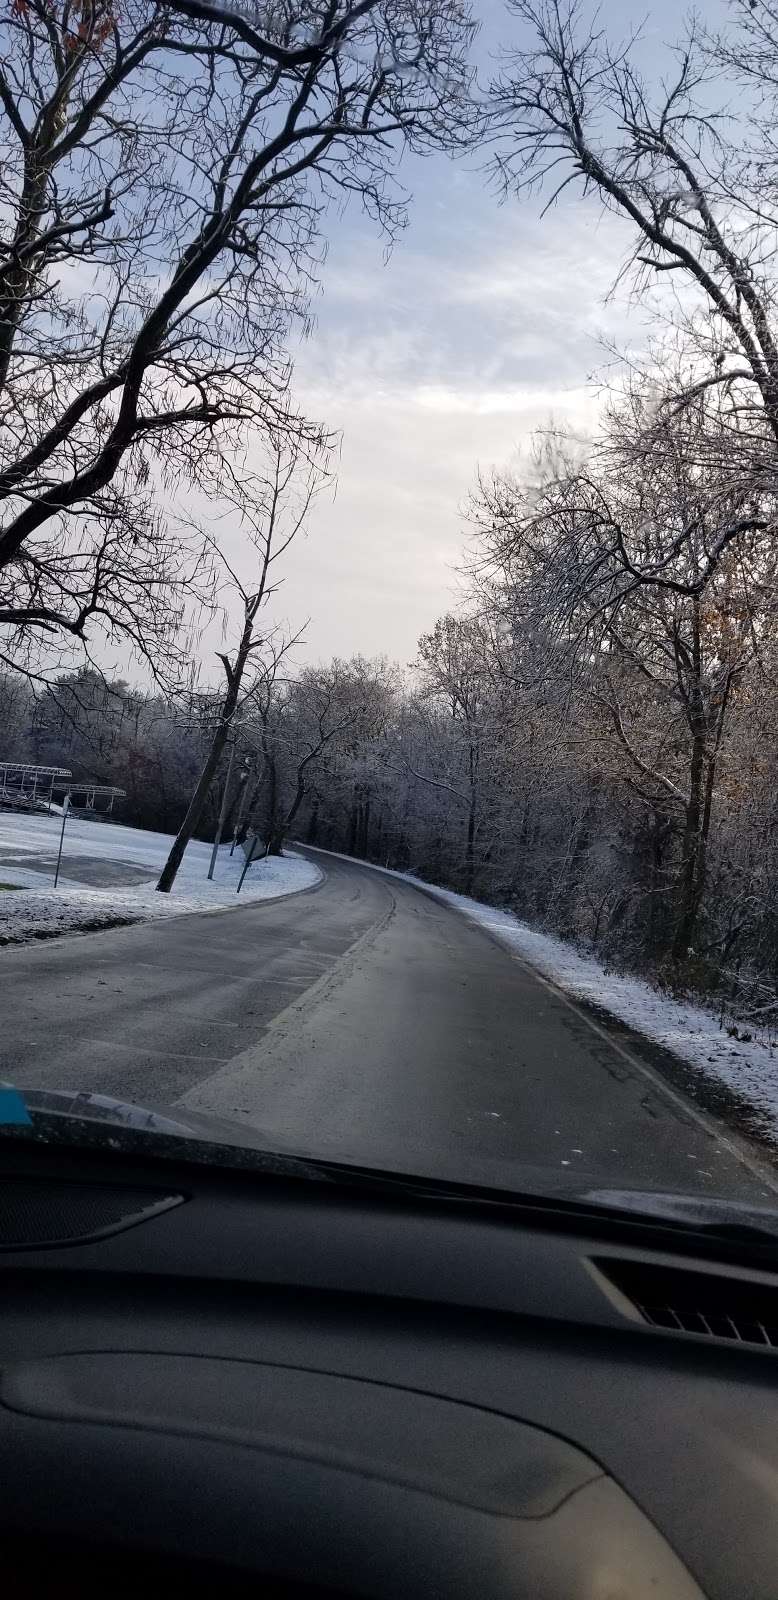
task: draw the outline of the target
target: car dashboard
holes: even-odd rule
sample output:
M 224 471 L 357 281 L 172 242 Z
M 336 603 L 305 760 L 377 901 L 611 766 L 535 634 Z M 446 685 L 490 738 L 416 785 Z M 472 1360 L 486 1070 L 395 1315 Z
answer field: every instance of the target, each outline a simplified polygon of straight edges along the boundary
M 570 1213 L 358 1184 L 161 1160 L 150 1154 L 26 1145 L 4 1147 L 0 1205 L 0 1477 L 0 1525 L 15 1595 L 101 1576 L 119 1593 L 145 1582 L 186 1582 L 189 1591 L 261 1594 L 550 1600 L 775 1599 L 778 1583 L 778 1279 L 768 1250 L 750 1250 L 635 1221 L 577 1218 Z

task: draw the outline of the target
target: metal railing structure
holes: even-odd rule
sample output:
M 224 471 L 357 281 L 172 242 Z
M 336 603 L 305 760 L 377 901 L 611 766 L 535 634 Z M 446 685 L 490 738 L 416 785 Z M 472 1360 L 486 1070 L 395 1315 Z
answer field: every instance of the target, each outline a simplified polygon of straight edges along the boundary
M 91 811 L 98 815 L 107 815 L 112 812 L 114 799 L 126 797 L 126 791 L 119 787 L 99 784 L 88 781 L 71 781 L 63 784 L 55 780 L 53 787 L 54 794 L 69 795 L 72 811 Z M 108 801 L 103 810 L 95 804 L 97 798 Z
M 0 806 L 26 810 L 48 810 L 53 800 L 55 780 L 69 780 L 72 776 L 71 770 L 60 767 L 10 762 L 0 762 Z
M 17 810 L 48 811 L 54 802 L 67 796 L 74 811 L 103 816 L 111 813 L 115 799 L 125 797 L 127 791 L 115 786 L 98 784 L 89 780 L 75 780 L 69 768 L 0 761 L 0 807 Z

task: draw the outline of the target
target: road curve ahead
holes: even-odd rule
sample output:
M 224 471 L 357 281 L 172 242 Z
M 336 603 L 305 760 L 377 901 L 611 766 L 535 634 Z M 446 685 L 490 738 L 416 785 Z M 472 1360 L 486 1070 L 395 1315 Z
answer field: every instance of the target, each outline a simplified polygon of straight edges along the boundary
M 589 1184 L 660 1188 L 774 1202 L 778 1187 L 726 1132 L 705 1120 L 649 1069 L 463 915 L 400 880 L 341 859 L 316 855 L 327 874 L 319 888 L 283 900 L 76 937 L 0 952 L 0 1075 L 22 1086 L 87 1089 L 157 1107 L 173 1105 L 250 1126 L 268 1147 L 397 1169 L 516 1186 L 547 1173 Z

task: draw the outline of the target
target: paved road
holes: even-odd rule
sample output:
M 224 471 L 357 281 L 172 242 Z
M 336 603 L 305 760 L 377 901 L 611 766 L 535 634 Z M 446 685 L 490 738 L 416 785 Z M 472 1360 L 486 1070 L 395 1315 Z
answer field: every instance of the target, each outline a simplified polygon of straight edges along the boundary
M 503 1184 L 528 1180 L 528 1168 L 549 1170 L 563 1177 L 773 1200 L 776 1194 L 729 1140 L 703 1121 L 651 1072 L 465 918 L 410 886 L 353 864 L 327 857 L 325 883 L 298 896 L 230 911 L 125 928 L 0 952 L 0 1075 L 22 1086 L 89 1089 L 150 1105 L 226 1117 L 257 1130 L 268 1147 Z

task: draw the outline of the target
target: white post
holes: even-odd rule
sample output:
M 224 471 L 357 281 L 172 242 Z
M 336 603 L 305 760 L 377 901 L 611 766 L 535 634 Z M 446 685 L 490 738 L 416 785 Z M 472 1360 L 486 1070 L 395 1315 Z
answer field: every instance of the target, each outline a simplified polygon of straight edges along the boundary
M 257 857 L 255 857 L 255 849 L 257 842 L 257 836 L 253 835 L 250 849 L 247 854 L 236 891 L 236 893 L 240 893 L 246 874 L 250 866 Z M 266 849 L 265 854 L 268 854 Z
M 55 873 L 54 886 L 56 889 L 58 881 L 66 822 L 70 806 L 70 795 L 66 794 L 63 800 L 63 812 L 58 854 Z
M 231 744 L 228 766 L 213 847 L 207 876 L 208 880 L 212 880 L 217 856 L 221 840 L 224 822 L 226 818 L 232 769 L 235 751 L 235 740 Z

